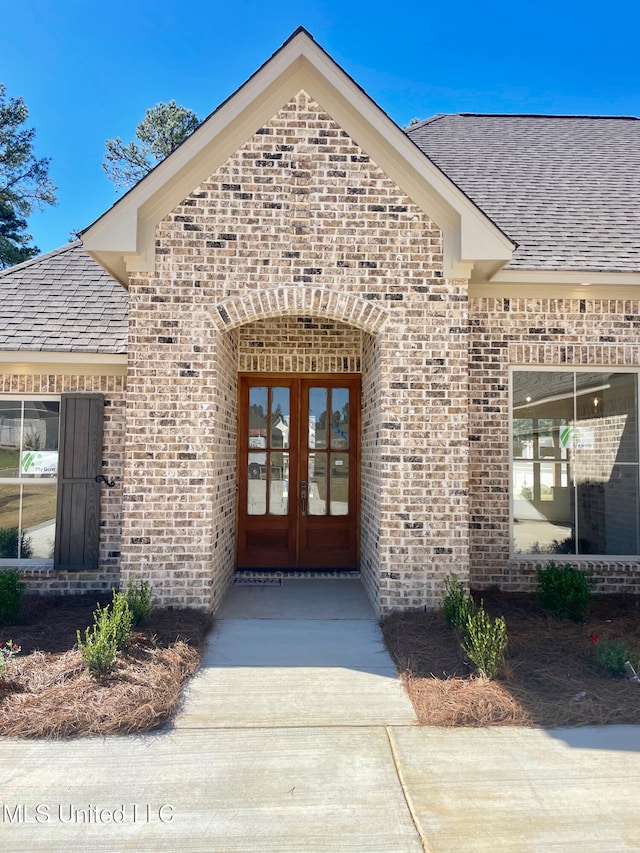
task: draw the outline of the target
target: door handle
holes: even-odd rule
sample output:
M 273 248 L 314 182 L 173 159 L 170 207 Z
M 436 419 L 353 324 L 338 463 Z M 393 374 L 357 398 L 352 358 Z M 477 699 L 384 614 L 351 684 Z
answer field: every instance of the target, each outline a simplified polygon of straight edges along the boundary
M 305 488 L 301 488 L 301 513 L 303 516 L 306 515 L 306 506 L 307 492 Z M 303 482 L 302 485 L 306 487 L 306 482 Z

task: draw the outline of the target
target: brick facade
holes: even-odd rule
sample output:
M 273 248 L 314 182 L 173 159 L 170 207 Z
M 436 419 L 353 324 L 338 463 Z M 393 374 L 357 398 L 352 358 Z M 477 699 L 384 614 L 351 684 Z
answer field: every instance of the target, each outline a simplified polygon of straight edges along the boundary
M 570 298 L 563 299 L 499 298 L 479 298 L 470 300 L 471 335 L 470 352 L 470 474 L 471 520 L 470 539 L 472 584 L 480 588 L 497 585 L 506 590 L 521 591 L 535 589 L 535 568 L 543 559 L 510 558 L 509 367 L 564 366 L 569 370 L 580 367 L 638 367 L 640 363 L 638 328 L 640 321 L 640 304 L 637 300 Z M 640 573 L 637 560 L 588 559 L 572 557 L 566 559 L 580 568 L 594 568 L 596 588 L 598 592 L 640 592 Z
M 33 589 L 68 591 L 106 588 L 113 583 L 148 579 L 159 602 L 216 609 L 234 572 L 235 556 L 238 373 L 360 374 L 362 382 L 360 458 L 360 572 L 376 611 L 439 605 L 444 578 L 451 573 L 481 589 L 496 585 L 508 590 L 531 590 L 535 581 L 535 561 L 510 556 L 510 367 L 639 367 L 640 302 L 620 300 L 469 297 L 469 282 L 444 278 L 442 234 L 423 212 L 303 90 L 157 225 L 155 273 L 130 275 L 126 410 L 124 379 L 111 376 L 0 376 L 0 392 L 15 394 L 102 390 L 107 400 L 103 458 L 118 486 L 103 492 L 100 570 L 96 575 L 27 568 L 25 575 Z M 571 559 L 572 564 L 595 567 L 598 591 L 640 591 L 638 561 Z
M 300 93 L 157 226 L 156 269 L 154 277 L 133 276 L 131 284 L 128 412 L 122 579 L 149 577 L 160 600 L 215 607 L 234 568 L 236 383 L 239 370 L 303 372 L 362 372 L 363 382 L 361 566 L 368 591 L 380 609 L 437 603 L 443 577 L 454 569 L 465 578 L 468 564 L 467 415 L 467 304 L 465 283 L 443 280 L 441 235 L 433 224 L 305 92 Z

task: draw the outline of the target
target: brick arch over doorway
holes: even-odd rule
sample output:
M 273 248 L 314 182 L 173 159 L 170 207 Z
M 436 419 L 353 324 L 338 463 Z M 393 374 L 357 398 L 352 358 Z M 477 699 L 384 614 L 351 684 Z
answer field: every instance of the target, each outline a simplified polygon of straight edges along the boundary
M 388 318 L 389 313 L 386 309 L 357 295 L 320 288 L 295 285 L 272 288 L 242 294 L 220 302 L 212 312 L 213 322 L 220 331 L 228 331 L 253 320 L 286 315 L 306 315 L 334 320 L 348 324 L 372 335 L 379 334 Z

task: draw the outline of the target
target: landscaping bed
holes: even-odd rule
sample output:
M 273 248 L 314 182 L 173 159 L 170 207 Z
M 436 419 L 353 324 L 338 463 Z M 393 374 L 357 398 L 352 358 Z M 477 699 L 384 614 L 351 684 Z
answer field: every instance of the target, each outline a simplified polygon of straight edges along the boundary
M 610 676 L 596 662 L 595 650 L 598 642 L 620 638 L 631 649 L 640 649 L 640 597 L 624 595 L 606 595 L 592 598 L 585 622 L 575 622 L 544 615 L 539 608 L 535 594 L 508 594 L 492 591 L 481 593 L 487 614 L 505 617 L 508 637 L 507 661 L 501 673 L 493 680 L 480 678 L 462 653 L 456 635 L 442 613 L 407 612 L 393 614 L 381 623 L 386 645 L 398 667 L 420 724 L 435 726 L 481 726 L 514 725 L 552 727 L 629 723 L 640 724 L 640 683 Z
M 190 609 L 155 609 L 143 628 L 134 628 L 128 648 L 118 653 L 115 667 L 109 675 L 93 677 L 83 664 L 76 646 L 76 630 L 83 632 L 92 622 L 97 602 L 106 608 L 112 595 L 100 596 L 95 594 L 58 597 L 25 596 L 17 624 L 0 627 L 0 642 L 11 640 L 22 649 L 8 664 L 0 682 L 0 736 L 56 738 L 95 735 L 142 733 L 161 728 L 178 709 L 182 685 L 197 669 L 212 620 L 210 614 Z

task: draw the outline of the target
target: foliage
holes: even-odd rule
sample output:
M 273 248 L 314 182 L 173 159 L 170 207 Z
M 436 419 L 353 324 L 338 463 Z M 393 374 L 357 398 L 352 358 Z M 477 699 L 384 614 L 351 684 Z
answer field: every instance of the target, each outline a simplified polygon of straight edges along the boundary
M 450 625 L 460 630 L 463 630 L 468 618 L 475 610 L 475 606 L 472 598 L 466 591 L 462 582 L 457 581 L 456 576 L 452 575 L 445 578 L 444 584 L 446 593 L 443 599 L 443 608 L 445 617 Z
M 5 569 L 0 572 L 0 623 L 5 624 L 12 624 L 16 622 L 20 615 L 24 590 L 24 585 L 20 581 L 19 571 L 16 569 Z
M 561 540 L 554 539 L 551 543 L 541 544 L 537 542 L 531 547 L 530 552 L 534 554 L 567 554 L 576 555 L 576 541 L 574 535 Z M 582 545 L 582 540 L 580 540 Z
M 105 609 L 109 611 L 109 629 L 115 641 L 117 650 L 125 649 L 129 645 L 132 625 L 132 614 L 125 594 L 113 590 L 113 599 L 111 605 Z M 97 610 L 101 610 L 99 604 Z
M 622 677 L 625 673 L 625 662 L 630 658 L 624 641 L 620 639 L 601 639 L 597 641 L 595 648 L 595 658 L 597 663 L 611 675 L 615 677 Z
M 37 247 L 28 245 L 32 236 L 26 233 L 27 221 L 16 214 L 13 208 L 0 197 L 0 270 L 23 262 L 37 255 L 39 251 Z
M 446 594 L 443 600 L 443 609 L 446 620 L 456 630 L 461 647 L 483 676 L 490 679 L 497 674 L 504 662 L 507 644 L 506 622 L 502 616 L 492 620 L 485 611 L 482 601 L 478 608 L 473 599 L 466 591 L 462 582 L 457 581 L 456 576 L 451 574 L 444 582 Z
M 83 641 L 80 631 L 76 631 L 78 647 L 84 664 L 93 675 L 102 675 L 110 673 L 115 664 L 117 651 L 124 649 L 129 645 L 132 625 L 132 615 L 125 594 L 113 591 L 113 599 L 110 605 L 103 608 L 98 604 L 94 614 L 94 623 L 92 627 L 85 630 L 85 637 Z
M 0 558 L 11 559 L 18 558 L 18 540 L 19 528 L 16 526 L 7 528 L 0 528 Z M 33 549 L 31 537 L 23 530 L 21 534 L 20 551 L 20 557 L 27 560 L 33 556 Z
M 2 677 L 6 669 L 7 663 L 17 654 L 21 651 L 21 647 L 10 640 L 4 643 L 0 643 L 0 677 Z
M 126 600 L 131 612 L 133 625 L 141 625 L 147 622 L 153 611 L 154 607 L 151 595 L 151 591 L 147 581 L 140 581 L 139 583 L 130 585 L 126 592 Z
M 177 147 L 195 130 L 199 123 L 199 119 L 195 113 L 172 100 L 167 103 L 160 103 L 147 110 L 144 118 L 136 128 L 136 140 L 124 144 L 119 137 L 106 141 L 105 160 L 102 165 L 108 177 L 117 187 L 130 188 L 140 180 Z
M 83 663 L 90 673 L 95 676 L 108 674 L 114 668 L 117 650 L 115 640 L 110 633 L 106 624 L 108 618 L 107 611 L 103 610 L 92 627 L 85 630 L 85 636 L 84 641 L 79 630 L 77 632 L 77 642 Z
M 485 610 L 482 602 L 476 611 L 468 614 L 467 619 L 462 631 L 461 646 L 470 659 L 477 667 L 483 677 L 490 679 L 495 677 L 504 663 L 508 641 L 505 620 L 501 615 L 492 620 Z
M 28 109 L 22 98 L 7 98 L 5 86 L 0 83 L 0 269 L 29 259 L 40 252 L 37 248 L 28 245 L 32 238 L 25 230 L 27 226 L 26 219 L 34 209 L 42 209 L 46 204 L 55 204 L 55 187 L 48 176 L 49 158 L 36 158 L 34 151 L 35 129 L 23 127 L 28 118 Z
M 545 613 L 556 616 L 562 619 L 571 619 L 575 621 L 583 621 L 586 617 L 589 602 L 591 596 L 592 574 L 583 572 L 570 565 L 558 565 L 553 561 L 549 561 L 545 567 L 537 566 L 537 592 L 539 605 Z

